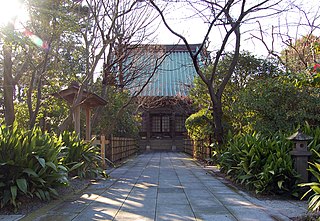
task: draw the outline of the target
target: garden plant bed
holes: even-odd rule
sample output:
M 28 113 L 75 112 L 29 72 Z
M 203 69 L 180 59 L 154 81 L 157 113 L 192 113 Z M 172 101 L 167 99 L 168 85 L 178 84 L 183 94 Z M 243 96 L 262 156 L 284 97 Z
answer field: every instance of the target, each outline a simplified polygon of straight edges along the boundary
M 1 208 L 0 213 L 0 215 L 26 215 L 42 207 L 47 205 L 53 201 L 56 199 L 54 199 L 51 201 L 43 201 L 36 197 L 32 198 L 25 197 L 20 199 L 21 204 L 17 212 L 14 212 L 13 208 L 11 207 L 7 207 Z M 61 186 L 62 187 L 57 187 L 56 189 L 58 193 L 61 198 L 78 192 L 85 189 L 89 184 L 90 186 L 91 181 L 87 179 L 85 179 L 73 178 L 69 180 L 69 186 L 65 187 Z

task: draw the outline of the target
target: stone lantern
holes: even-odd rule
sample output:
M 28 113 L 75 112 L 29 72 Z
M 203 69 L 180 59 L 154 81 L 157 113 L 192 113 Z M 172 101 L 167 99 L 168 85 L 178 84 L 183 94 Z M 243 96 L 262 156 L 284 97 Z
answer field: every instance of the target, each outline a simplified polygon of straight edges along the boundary
M 290 153 L 294 160 L 294 166 L 296 170 L 301 176 L 301 182 L 308 182 L 308 170 L 307 172 L 308 166 L 308 158 L 312 155 L 309 151 L 307 147 L 308 147 L 308 141 L 312 140 L 314 138 L 304 134 L 299 130 L 295 133 L 286 139 L 293 141 L 294 143 L 294 147 L 292 151 Z

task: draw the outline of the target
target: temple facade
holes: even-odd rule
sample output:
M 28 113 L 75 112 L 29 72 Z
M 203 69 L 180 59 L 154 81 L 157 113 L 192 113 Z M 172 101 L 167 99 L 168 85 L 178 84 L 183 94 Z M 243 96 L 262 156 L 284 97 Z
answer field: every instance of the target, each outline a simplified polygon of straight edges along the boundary
M 187 132 L 185 126 L 185 121 L 188 116 L 193 113 L 191 105 L 191 101 L 188 96 L 190 88 L 192 87 L 193 81 L 196 74 L 192 61 L 186 46 L 182 45 L 158 45 L 165 54 L 163 60 L 157 69 L 150 82 L 138 98 L 142 119 L 142 123 L 140 133 L 140 147 L 142 151 L 147 150 L 155 150 L 178 151 L 182 150 L 184 141 L 187 136 Z M 201 46 L 197 44 L 195 44 L 190 46 L 194 52 Z

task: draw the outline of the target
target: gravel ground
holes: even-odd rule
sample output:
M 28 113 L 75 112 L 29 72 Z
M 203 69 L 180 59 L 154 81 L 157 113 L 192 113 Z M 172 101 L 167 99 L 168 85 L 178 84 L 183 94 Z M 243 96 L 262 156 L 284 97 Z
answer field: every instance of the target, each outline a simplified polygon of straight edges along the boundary
M 317 213 L 309 214 L 303 215 L 305 216 L 300 216 L 292 218 L 293 221 L 319 221 L 320 217 L 320 215 L 318 211 Z

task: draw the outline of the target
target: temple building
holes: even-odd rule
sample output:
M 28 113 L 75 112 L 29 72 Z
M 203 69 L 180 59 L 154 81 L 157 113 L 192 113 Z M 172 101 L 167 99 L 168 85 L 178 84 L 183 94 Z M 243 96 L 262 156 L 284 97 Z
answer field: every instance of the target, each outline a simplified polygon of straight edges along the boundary
M 142 119 L 142 123 L 140 133 L 140 147 L 142 150 L 170 150 L 177 151 L 182 150 L 184 140 L 187 136 L 187 132 L 185 126 L 185 121 L 188 116 L 193 113 L 191 105 L 191 101 L 188 96 L 191 87 L 196 74 L 190 55 L 185 45 L 158 45 L 165 56 L 160 64 L 157 68 L 149 84 L 143 90 L 138 99 Z M 199 44 L 189 45 L 194 53 L 200 46 Z

